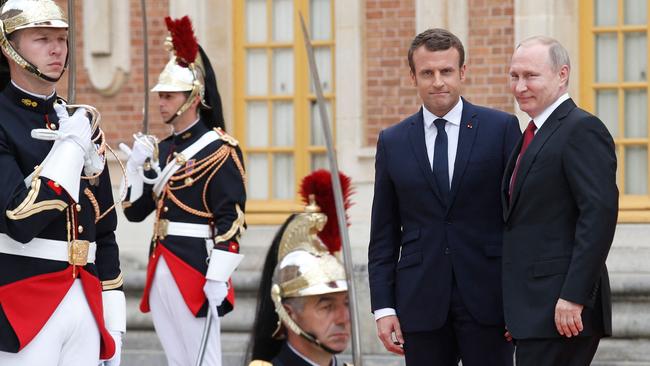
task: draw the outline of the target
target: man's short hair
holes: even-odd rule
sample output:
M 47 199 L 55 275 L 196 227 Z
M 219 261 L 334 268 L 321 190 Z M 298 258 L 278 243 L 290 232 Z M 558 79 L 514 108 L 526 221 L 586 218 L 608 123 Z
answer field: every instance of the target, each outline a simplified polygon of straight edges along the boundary
M 290 306 L 293 311 L 298 313 L 302 313 L 304 309 L 305 305 L 306 302 L 304 297 L 293 297 L 291 298 L 286 298 L 282 300 L 282 303 L 286 305 Z
M 426 30 L 416 36 L 412 42 L 408 52 L 408 61 L 412 73 L 415 73 L 415 66 L 413 60 L 413 54 L 419 47 L 424 46 L 427 50 L 432 52 L 437 51 L 442 51 L 454 48 L 459 52 L 459 67 L 463 67 L 465 60 L 465 54 L 463 45 L 459 38 L 447 30 L 438 28 Z
M 540 44 L 548 47 L 550 64 L 554 71 L 558 71 L 562 66 L 567 65 L 570 69 L 570 60 L 568 51 L 564 47 L 560 42 L 553 38 L 545 36 L 534 36 L 526 39 L 518 44 L 516 48 L 517 49 L 523 46 L 534 44 Z

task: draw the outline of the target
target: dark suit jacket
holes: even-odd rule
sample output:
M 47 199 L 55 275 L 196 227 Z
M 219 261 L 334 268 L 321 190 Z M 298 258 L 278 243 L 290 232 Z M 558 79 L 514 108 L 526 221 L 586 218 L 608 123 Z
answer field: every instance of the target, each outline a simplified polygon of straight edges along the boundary
M 519 339 L 559 337 L 554 321 L 554 311 L 558 298 L 585 305 L 582 316 L 585 329 L 582 334 L 611 334 L 611 296 L 605 261 L 613 239 L 618 211 L 618 191 L 616 185 L 616 157 L 612 138 L 605 126 L 598 118 L 578 108 L 572 100 L 567 100 L 556 109 L 538 131 L 521 160 L 510 204 L 508 202 L 508 187 L 521 142 L 511 156 L 502 185 L 502 200 L 506 225 L 504 236 L 503 274 L 504 307 L 507 326 L 514 337 Z
M 389 307 L 395 308 L 403 331 L 409 332 L 434 330 L 443 326 L 448 314 L 453 275 L 455 277 L 463 299 L 471 314 L 483 325 L 503 325 L 502 299 L 500 279 L 503 223 L 499 192 L 501 179 L 509 156 L 521 133 L 516 117 L 506 113 L 473 105 L 464 100 L 458 145 L 450 196 L 451 204 L 447 208 L 441 200 L 426 150 L 422 110 L 380 133 L 377 145 L 375 187 L 372 213 L 368 268 L 372 310 Z

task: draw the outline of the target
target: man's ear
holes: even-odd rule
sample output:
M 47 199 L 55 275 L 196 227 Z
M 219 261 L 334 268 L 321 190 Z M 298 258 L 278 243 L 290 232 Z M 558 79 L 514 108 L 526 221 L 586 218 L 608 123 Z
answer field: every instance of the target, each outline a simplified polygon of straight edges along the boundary
M 282 304 L 286 311 L 290 318 L 291 317 L 295 322 L 295 314 L 296 314 L 293 310 L 291 306 L 287 304 Z
M 559 75 L 560 79 L 562 85 L 567 85 L 568 83 L 569 76 L 570 72 L 570 69 L 568 65 L 562 65 L 559 71 Z

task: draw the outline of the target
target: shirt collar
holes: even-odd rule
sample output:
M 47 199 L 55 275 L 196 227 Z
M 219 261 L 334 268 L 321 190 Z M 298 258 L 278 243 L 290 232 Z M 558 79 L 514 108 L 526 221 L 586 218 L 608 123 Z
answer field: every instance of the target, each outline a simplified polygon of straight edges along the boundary
M 172 136 L 173 142 L 176 146 L 184 145 L 188 143 L 192 143 L 209 130 L 204 123 L 200 123 L 200 119 L 198 119 L 181 132 L 174 132 Z
M 538 130 L 539 130 L 548 118 L 562 103 L 570 98 L 568 93 L 565 93 L 559 97 L 556 101 L 549 106 L 536 117 L 532 118 Z
M 463 103 L 462 98 L 459 97 L 459 100 L 453 108 L 445 115 L 440 117 L 435 115 L 427 109 L 424 105 L 422 106 L 423 110 L 424 123 L 426 128 L 430 128 L 435 120 L 439 118 L 445 119 L 448 122 L 458 126 L 460 125 L 462 115 Z
M 319 365 L 313 362 L 305 356 L 303 355 L 299 352 L 293 347 L 291 345 L 288 341 L 287 344 L 287 345 L 291 351 L 301 358 L 309 364 L 315 366 L 319 366 Z M 336 365 L 336 359 L 333 355 L 332 358 L 330 365 Z
M 197 119 L 184 129 L 183 130 L 178 132 L 174 131 L 174 135 L 178 135 L 182 134 L 187 131 L 191 129 L 193 127 L 199 122 L 200 118 L 197 118 Z
M 54 96 L 55 95 L 55 91 L 54 91 L 48 96 L 49 95 L 44 95 L 31 92 L 17 85 L 12 79 L 11 82 L 16 88 L 24 93 L 34 97 L 39 98 L 43 100 L 47 100 Z

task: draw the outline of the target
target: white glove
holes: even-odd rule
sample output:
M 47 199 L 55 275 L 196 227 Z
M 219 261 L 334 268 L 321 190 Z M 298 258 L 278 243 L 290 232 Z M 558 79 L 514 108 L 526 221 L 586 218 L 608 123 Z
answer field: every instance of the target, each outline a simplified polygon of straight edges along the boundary
M 86 115 L 86 110 L 83 108 L 78 108 L 71 117 L 66 108 L 66 107 L 58 103 L 54 103 L 54 109 L 59 119 L 59 132 L 63 139 L 69 139 L 76 143 L 83 151 L 84 155 L 94 147 L 91 142 L 91 130 L 90 121 Z
M 108 331 L 113 338 L 115 343 L 115 353 L 112 358 L 108 360 L 100 361 L 100 366 L 119 366 L 121 361 L 122 336 L 122 333 L 118 331 Z
M 143 170 L 143 166 L 147 158 L 152 159 L 154 154 L 153 147 L 147 146 L 144 140 L 136 137 L 139 135 L 134 135 L 133 149 L 129 148 L 126 144 L 120 143 L 119 148 L 126 154 L 128 158 L 126 166 L 126 179 L 128 182 L 128 187 L 131 187 L 131 192 L 128 200 L 132 202 L 140 198 L 143 193 L 143 187 L 145 180 Z M 126 185 L 124 181 L 122 185 Z
M 86 152 L 84 164 L 84 174 L 87 176 L 94 176 L 101 173 L 103 171 L 105 164 L 105 160 L 103 156 L 99 154 L 99 153 L 93 143 L 93 148 Z
M 127 169 L 132 171 L 136 171 L 138 167 L 142 167 L 144 164 L 147 158 L 152 159 L 153 157 L 153 151 L 144 142 L 139 139 L 135 139 L 132 148 L 130 148 L 124 144 L 120 144 L 121 150 L 125 152 L 129 156 L 127 163 Z
M 213 314 L 216 314 L 217 307 L 221 305 L 226 297 L 228 292 L 228 288 L 226 282 L 207 279 L 203 289 Z

